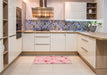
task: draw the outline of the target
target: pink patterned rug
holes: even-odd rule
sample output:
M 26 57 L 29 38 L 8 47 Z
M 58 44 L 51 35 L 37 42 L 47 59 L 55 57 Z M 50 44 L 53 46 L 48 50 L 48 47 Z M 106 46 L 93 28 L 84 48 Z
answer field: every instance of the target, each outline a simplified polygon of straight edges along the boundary
M 34 64 L 67 64 L 71 63 L 71 59 L 70 61 L 69 57 L 65 56 L 36 56 L 34 62 Z

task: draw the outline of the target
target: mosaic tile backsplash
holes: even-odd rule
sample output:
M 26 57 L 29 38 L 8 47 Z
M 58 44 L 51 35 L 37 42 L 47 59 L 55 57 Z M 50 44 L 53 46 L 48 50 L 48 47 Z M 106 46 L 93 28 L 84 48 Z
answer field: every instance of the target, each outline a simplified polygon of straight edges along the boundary
M 48 31 L 55 30 L 59 30 L 66 31 L 64 30 L 69 31 L 86 31 L 86 26 L 88 23 L 88 21 L 71 21 L 57 20 L 26 20 L 25 30 L 29 30 L 38 31 Z

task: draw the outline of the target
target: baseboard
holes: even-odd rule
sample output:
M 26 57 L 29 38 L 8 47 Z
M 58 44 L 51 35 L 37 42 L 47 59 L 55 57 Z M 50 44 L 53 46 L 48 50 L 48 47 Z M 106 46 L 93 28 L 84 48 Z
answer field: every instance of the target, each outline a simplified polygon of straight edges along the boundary
M 11 63 L 6 66 L 0 74 L 0 75 L 4 74 L 2 73 L 6 71 L 6 68 L 7 70 L 9 66 L 10 67 L 19 57 L 22 53 L 23 52 L 19 53 L 19 54 Z
M 81 59 L 89 66 L 92 71 L 96 73 L 96 69 L 83 57 L 80 53 L 78 53 Z
M 102 75 L 103 74 L 107 75 L 107 68 L 97 68 L 96 70 L 96 74 L 101 74 Z
M 66 52 L 64 51 L 43 51 L 45 52 L 41 51 L 30 51 L 32 52 L 27 51 L 23 51 L 21 55 L 78 55 L 78 52 L 76 51 L 71 52 L 73 51 Z

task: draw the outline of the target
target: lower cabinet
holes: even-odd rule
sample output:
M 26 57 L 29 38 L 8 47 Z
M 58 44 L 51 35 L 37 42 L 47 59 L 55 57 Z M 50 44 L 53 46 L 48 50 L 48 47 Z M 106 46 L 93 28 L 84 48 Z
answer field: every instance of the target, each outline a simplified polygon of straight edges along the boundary
M 17 48 L 17 52 L 19 55 L 22 51 L 22 38 L 18 38 L 20 39 L 16 39 L 17 45 L 16 50 Z
M 34 42 L 35 46 L 35 51 L 50 51 L 50 43 L 51 45 L 50 40 L 51 42 L 50 37 L 50 33 L 36 33 L 35 36 L 35 44 Z
M 34 33 L 23 33 L 23 51 L 35 51 L 35 47 L 34 43 L 35 41 L 34 37 Z
M 9 65 L 17 56 L 18 52 L 16 46 L 17 48 L 16 36 L 12 36 L 14 37 L 9 37 L 9 42 L 8 40 L 9 44 L 9 48 L 8 46 L 9 52 Z
M 70 33 L 72 34 L 68 33 L 66 35 L 66 51 L 77 51 L 77 34 L 74 34 Z
M 23 51 L 77 51 L 77 34 L 74 34 L 70 33 L 72 34 L 66 33 L 23 33 Z
M 3 42 L 4 41 L 0 40 L 0 73 L 3 69 L 3 48 L 2 45 L 3 47 Z
M 66 34 L 64 33 L 52 33 L 51 36 L 51 51 L 67 51 L 65 50 L 66 46 L 65 48 L 66 44 Z
M 95 69 L 96 67 L 96 39 L 95 39 L 88 37 L 80 35 L 78 35 L 78 51 L 80 55 L 84 58 L 86 59 L 84 60 L 87 60 Z

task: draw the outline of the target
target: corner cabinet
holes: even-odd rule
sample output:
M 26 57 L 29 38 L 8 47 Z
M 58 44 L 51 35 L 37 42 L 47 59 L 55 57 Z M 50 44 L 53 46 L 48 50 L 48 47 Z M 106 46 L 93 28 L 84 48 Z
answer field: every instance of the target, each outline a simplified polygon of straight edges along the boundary
M 66 46 L 65 48 L 66 43 L 65 45 L 66 39 L 66 34 L 64 33 L 52 33 L 51 36 L 51 51 L 65 51 Z
M 87 60 L 95 69 L 96 67 L 96 39 L 85 36 L 81 35 L 78 35 L 78 51 L 80 55 L 84 58 L 86 59 L 84 60 Z
M 87 8 L 86 10 L 87 5 L 86 2 L 65 2 L 65 19 L 86 19 L 86 12 Z

